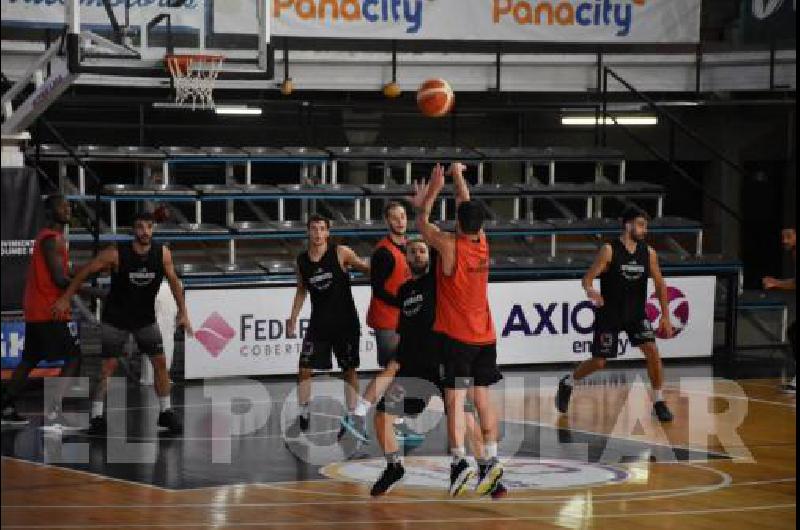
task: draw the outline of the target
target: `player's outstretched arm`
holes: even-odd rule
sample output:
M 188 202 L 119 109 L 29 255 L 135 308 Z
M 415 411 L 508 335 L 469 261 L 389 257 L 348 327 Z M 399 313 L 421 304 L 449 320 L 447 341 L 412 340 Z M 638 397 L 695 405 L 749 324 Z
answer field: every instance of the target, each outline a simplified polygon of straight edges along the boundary
M 293 338 L 296 336 L 297 326 L 297 322 L 301 310 L 304 304 L 307 294 L 307 290 L 298 267 L 296 271 L 297 283 L 296 291 L 293 302 L 289 319 L 287 323 L 287 328 L 286 332 L 288 338 Z
M 796 291 L 796 279 L 792 278 L 786 279 L 779 279 L 772 277 L 765 277 L 762 281 L 764 288 L 768 290 L 773 290 Z
M 177 321 L 177 326 L 183 328 L 185 333 L 189 336 L 193 336 L 193 330 L 188 316 L 188 312 L 186 306 L 184 292 L 180 281 L 176 273 L 173 262 L 170 249 L 163 246 L 163 252 L 162 259 L 165 275 L 178 308 Z
M 368 262 L 360 257 L 349 247 L 341 245 L 342 246 L 337 247 L 338 257 L 343 270 L 347 271 L 352 269 L 367 275 L 370 273 L 370 266 Z
M 471 199 L 469 187 L 464 176 L 464 172 L 466 169 L 466 165 L 459 162 L 454 162 L 448 169 L 448 174 L 453 178 L 456 206 Z
M 594 262 L 583 278 L 582 285 L 588 297 L 596 306 L 601 307 L 605 304 L 601 293 L 594 288 L 594 282 L 599 276 L 605 272 L 612 259 L 613 251 L 610 245 L 606 244 L 601 247 L 596 257 Z
M 674 331 L 670 318 L 668 291 L 667 285 L 663 277 L 656 251 L 649 247 L 650 269 L 650 274 L 654 282 L 655 287 L 655 291 L 659 301 L 661 309 L 661 318 L 659 324 L 659 329 L 662 335 L 667 338 L 671 338 Z
M 428 183 L 417 182 L 414 186 L 414 195 L 409 199 L 416 210 L 416 225 L 421 235 L 427 244 L 443 254 L 449 252 L 450 236 L 440 231 L 437 226 L 430 222 L 430 217 L 433 206 L 444 186 L 444 178 L 445 174 L 443 166 L 437 164 L 432 171 L 431 177 Z
M 63 315 L 69 310 L 71 299 L 81 288 L 82 284 L 91 276 L 101 272 L 111 270 L 117 267 L 118 263 L 118 252 L 115 246 L 102 251 L 90 262 L 78 270 L 65 291 L 53 305 L 52 311 L 55 316 Z

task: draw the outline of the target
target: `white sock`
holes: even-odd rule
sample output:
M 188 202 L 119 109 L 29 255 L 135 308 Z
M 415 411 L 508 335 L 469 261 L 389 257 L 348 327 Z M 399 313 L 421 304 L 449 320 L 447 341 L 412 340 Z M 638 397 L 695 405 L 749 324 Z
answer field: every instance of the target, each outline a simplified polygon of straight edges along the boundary
M 564 379 L 563 383 L 568 386 L 574 386 L 575 382 L 573 375 L 574 374 L 570 374 Z
M 91 401 L 91 418 L 99 417 L 103 416 L 104 406 L 104 401 Z
M 485 443 L 485 453 L 486 459 L 493 459 L 497 458 L 498 452 L 498 446 L 497 442 Z
M 661 390 L 655 390 L 653 391 L 654 395 L 654 401 L 657 402 L 664 401 L 663 391 Z
M 402 425 L 404 424 L 404 418 L 400 417 L 396 417 L 398 418 L 395 418 L 394 422 L 393 422 L 395 426 Z
M 310 404 L 306 403 L 300 405 L 300 415 L 303 416 L 308 416 L 309 414 L 309 405 Z
M 171 408 L 171 400 L 170 396 L 167 396 L 163 397 L 158 397 L 160 409 L 161 412 Z
M 457 463 L 459 462 L 466 457 L 465 447 L 461 447 L 459 448 L 455 448 L 451 449 L 451 454 L 453 458 L 453 463 Z
M 353 412 L 357 416 L 363 417 L 366 416 L 371 406 L 371 403 L 359 396 L 358 401 Z

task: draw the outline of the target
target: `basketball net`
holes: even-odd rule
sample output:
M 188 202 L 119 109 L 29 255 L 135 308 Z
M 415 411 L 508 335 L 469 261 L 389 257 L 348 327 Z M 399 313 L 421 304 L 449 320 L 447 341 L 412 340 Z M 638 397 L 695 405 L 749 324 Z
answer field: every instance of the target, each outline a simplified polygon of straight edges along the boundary
M 213 91 L 216 80 L 224 60 L 224 55 L 212 55 L 192 54 L 190 55 L 166 55 L 165 60 L 166 67 L 173 79 L 175 92 L 175 101 L 178 106 L 194 109 L 214 109 Z

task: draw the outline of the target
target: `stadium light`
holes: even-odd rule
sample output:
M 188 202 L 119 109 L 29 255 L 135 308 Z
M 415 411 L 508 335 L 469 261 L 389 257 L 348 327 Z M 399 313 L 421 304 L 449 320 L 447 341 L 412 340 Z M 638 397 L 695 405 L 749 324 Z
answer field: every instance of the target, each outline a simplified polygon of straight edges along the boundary
M 607 116 L 605 119 L 605 125 L 612 125 L 616 124 L 628 126 L 653 126 L 658 124 L 658 118 L 654 115 L 638 115 L 636 116 Z M 561 120 L 561 124 L 565 126 L 594 126 L 602 123 L 601 118 L 593 116 L 582 115 L 584 116 L 562 116 Z

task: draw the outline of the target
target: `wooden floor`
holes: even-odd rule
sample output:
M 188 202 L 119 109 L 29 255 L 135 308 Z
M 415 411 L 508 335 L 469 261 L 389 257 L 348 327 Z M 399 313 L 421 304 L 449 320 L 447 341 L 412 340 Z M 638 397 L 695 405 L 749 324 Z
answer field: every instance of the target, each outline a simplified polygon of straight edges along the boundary
M 368 484 L 350 481 L 345 477 L 174 490 L 4 456 L 2 462 L 2 528 L 337 528 L 380 529 L 403 528 L 464 528 L 497 529 L 535 528 L 582 529 L 702 529 L 719 530 L 796 528 L 796 398 L 778 392 L 776 380 L 708 380 L 686 388 L 671 385 L 666 395 L 677 416 L 675 423 L 663 429 L 647 415 L 647 407 L 637 410 L 640 390 L 635 383 L 578 388 L 569 418 L 559 418 L 552 412 L 552 387 L 504 409 L 507 425 L 542 424 L 561 428 L 559 441 L 569 443 L 569 433 L 595 433 L 625 440 L 643 440 L 656 444 L 709 452 L 714 458 L 667 461 L 657 459 L 605 465 L 606 469 L 621 471 L 617 479 L 594 485 L 552 484 L 548 487 L 513 488 L 506 500 L 494 501 L 467 496 L 454 500 L 447 498 L 443 489 L 403 486 L 378 501 L 368 498 Z M 707 426 L 718 432 L 738 433 L 740 440 L 711 438 L 709 447 L 698 442 Z M 712 414 L 740 411 L 741 426 L 724 424 L 734 417 L 707 416 L 713 425 L 702 425 L 704 410 Z M 514 456 L 508 457 L 509 469 L 514 466 Z M 408 459 L 408 467 L 415 467 L 415 458 Z

